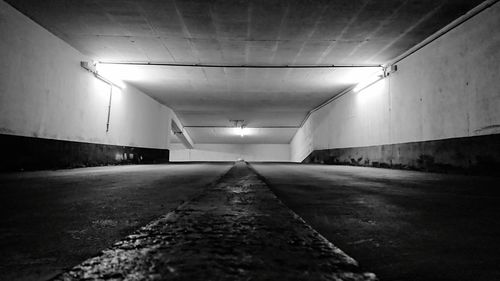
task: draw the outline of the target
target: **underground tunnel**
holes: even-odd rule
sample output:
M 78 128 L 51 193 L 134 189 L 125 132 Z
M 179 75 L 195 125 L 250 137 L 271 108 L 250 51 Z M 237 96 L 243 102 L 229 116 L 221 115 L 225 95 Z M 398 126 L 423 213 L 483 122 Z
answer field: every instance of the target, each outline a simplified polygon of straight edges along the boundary
M 193 0 L 46 0 L 0 0 L 0 144 L 3 150 L 0 161 L 0 280 L 278 280 L 455 280 L 500 281 L 500 37 L 500 4 L 498 0 L 327 0 L 323 1 Z

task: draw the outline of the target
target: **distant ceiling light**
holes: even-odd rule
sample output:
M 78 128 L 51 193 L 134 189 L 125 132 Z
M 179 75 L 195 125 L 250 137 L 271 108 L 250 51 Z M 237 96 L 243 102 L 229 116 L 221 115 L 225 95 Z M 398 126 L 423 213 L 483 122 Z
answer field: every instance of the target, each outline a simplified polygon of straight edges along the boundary
M 244 137 L 246 134 L 247 129 L 243 124 L 239 129 L 239 131 L 240 137 Z
M 230 122 L 234 123 L 235 130 L 236 130 L 235 132 L 241 136 L 239 137 L 244 137 L 248 132 L 246 126 L 245 124 L 244 126 L 244 120 L 230 120 Z
M 357 84 L 357 86 L 353 88 L 353 91 L 356 93 L 360 92 L 365 89 L 374 84 L 380 80 L 384 78 L 384 76 L 383 72 L 379 72 L 374 75 L 364 80 Z

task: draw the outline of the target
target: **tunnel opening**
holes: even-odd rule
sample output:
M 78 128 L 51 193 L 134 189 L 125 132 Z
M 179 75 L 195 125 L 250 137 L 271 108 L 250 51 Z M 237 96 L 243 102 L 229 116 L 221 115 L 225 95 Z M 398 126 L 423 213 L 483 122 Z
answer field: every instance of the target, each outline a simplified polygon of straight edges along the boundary
M 376 276 L 382 280 L 499 280 L 500 225 L 494 214 L 499 213 L 500 137 L 500 74 L 497 63 L 500 58 L 500 4 L 499 0 L 366 1 L 262 1 L 110 1 L 91 6 L 88 1 L 51 1 L 50 5 L 36 0 L 0 0 L 0 148 L 0 253 L 0 280 L 93 279 L 227 279 L 374 280 Z

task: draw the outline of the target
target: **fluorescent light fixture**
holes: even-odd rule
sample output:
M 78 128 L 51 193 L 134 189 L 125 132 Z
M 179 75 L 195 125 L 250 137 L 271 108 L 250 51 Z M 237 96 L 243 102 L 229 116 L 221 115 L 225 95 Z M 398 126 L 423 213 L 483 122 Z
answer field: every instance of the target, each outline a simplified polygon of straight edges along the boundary
M 365 89 L 374 84 L 380 80 L 384 78 L 384 77 L 383 73 L 376 73 L 376 74 L 362 81 L 356 85 L 353 89 L 354 92 L 356 93 L 360 92 Z
M 121 89 L 125 89 L 126 88 L 126 84 L 120 79 L 115 76 L 112 71 L 108 71 L 104 68 L 102 66 L 99 62 L 96 62 L 95 65 L 96 72 L 95 74 L 108 82 Z

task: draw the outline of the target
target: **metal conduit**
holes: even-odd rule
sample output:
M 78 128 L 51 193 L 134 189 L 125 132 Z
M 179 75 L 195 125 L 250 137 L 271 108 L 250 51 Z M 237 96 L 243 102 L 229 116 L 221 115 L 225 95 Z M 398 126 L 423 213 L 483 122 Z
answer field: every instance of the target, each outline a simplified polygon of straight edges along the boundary
M 161 66 L 184 67 L 189 67 L 212 68 L 258 68 L 277 69 L 281 69 L 294 68 L 298 69 L 331 68 L 377 68 L 382 67 L 381 65 L 359 64 L 348 64 L 336 65 L 332 64 L 324 65 L 266 65 L 240 64 L 215 64 L 193 63 L 180 63 L 158 62 L 138 62 L 116 61 L 99 61 L 100 64 L 128 65 L 143 66 Z

